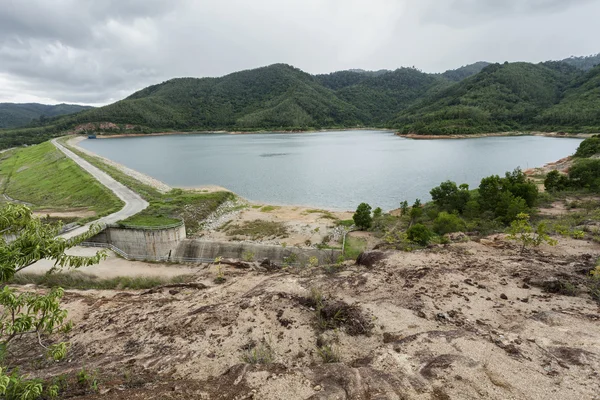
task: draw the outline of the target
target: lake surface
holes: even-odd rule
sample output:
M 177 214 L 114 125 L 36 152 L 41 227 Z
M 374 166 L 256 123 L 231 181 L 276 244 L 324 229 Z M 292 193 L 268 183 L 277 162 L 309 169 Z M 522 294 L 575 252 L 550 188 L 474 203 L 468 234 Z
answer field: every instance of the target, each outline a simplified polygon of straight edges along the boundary
M 388 210 L 399 207 L 399 203 L 405 199 L 412 203 L 416 198 L 430 200 L 429 190 L 444 181 L 451 180 L 477 187 L 481 178 L 494 174 L 502 174 L 517 167 L 524 169 L 541 166 L 574 153 L 582 139 L 538 137 L 534 136 L 477 138 L 454 140 L 414 140 L 397 137 L 392 132 L 359 130 L 292 134 L 251 134 L 245 135 L 207 134 L 131 137 L 81 141 L 80 146 L 156 178 L 174 187 L 196 187 L 206 185 L 222 186 L 252 201 L 274 204 L 306 205 L 331 209 L 354 210 L 361 201 Z

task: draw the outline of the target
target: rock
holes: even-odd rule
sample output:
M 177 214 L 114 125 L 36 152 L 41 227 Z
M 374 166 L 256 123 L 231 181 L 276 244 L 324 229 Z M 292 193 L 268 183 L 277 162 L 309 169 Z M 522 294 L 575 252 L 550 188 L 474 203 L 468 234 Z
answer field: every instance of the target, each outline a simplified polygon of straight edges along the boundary
M 321 385 L 317 385 L 312 389 L 315 391 L 321 391 L 322 389 Z
M 500 296 L 500 298 L 504 300 L 508 300 L 508 298 L 506 294 L 502 293 Z
M 366 251 L 361 253 L 360 253 L 356 260 L 356 264 L 371 268 L 375 266 L 375 264 L 385 259 L 386 257 L 385 253 L 381 251 Z

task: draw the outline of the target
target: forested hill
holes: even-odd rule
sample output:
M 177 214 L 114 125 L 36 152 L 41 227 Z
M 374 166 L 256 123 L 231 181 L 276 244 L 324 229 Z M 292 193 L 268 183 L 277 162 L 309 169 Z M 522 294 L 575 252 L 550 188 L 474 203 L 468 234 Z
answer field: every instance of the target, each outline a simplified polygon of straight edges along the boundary
M 67 104 L 47 105 L 35 103 L 0 103 L 0 128 L 14 128 L 28 125 L 41 118 L 41 123 L 43 123 L 45 118 L 71 114 L 92 108 L 92 107 Z
M 447 134 L 468 134 L 525 130 L 580 132 L 600 132 L 600 65 L 586 73 L 568 64 L 561 62 L 548 62 L 539 64 L 517 63 L 493 64 L 486 67 L 479 73 L 441 91 L 433 98 L 421 100 L 395 117 L 389 125 L 397 128 L 400 132 L 407 133 L 442 135 Z
M 78 127 L 109 132 L 153 132 L 167 130 L 286 130 L 332 128 L 378 127 L 395 129 L 407 133 L 444 135 L 526 130 L 585 132 L 600 132 L 600 66 L 588 68 L 596 56 L 535 64 L 517 63 L 491 64 L 480 62 L 438 74 L 428 74 L 413 68 L 374 71 L 350 70 L 321 75 L 311 75 L 286 64 L 279 64 L 238 72 L 217 78 L 178 78 L 145 88 L 116 103 L 66 116 L 44 117 L 41 126 L 31 125 L 26 129 L 0 130 L 0 147 L 36 143 Z

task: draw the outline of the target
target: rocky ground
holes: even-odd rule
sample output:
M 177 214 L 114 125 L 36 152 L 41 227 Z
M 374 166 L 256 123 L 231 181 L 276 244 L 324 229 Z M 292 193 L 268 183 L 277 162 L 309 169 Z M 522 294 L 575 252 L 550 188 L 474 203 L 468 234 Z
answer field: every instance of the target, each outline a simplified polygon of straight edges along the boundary
M 72 345 L 68 359 L 57 363 L 42 362 L 33 337 L 17 343 L 20 349 L 11 356 L 26 372 L 45 377 L 93 370 L 96 388 L 72 384 L 64 397 L 96 399 L 552 399 L 600 399 L 600 308 L 587 291 L 588 275 L 600 254 L 599 244 L 562 237 L 557 247 L 543 247 L 520 254 L 516 245 L 498 236 L 484 240 L 441 245 L 418 251 L 376 253 L 362 259 L 363 265 L 349 263 L 339 268 L 320 267 L 262 272 L 224 267 L 225 283 L 215 284 L 216 266 L 201 268 L 196 272 L 196 285 L 171 286 L 144 291 L 67 291 L 64 301 L 76 326 L 67 336 Z

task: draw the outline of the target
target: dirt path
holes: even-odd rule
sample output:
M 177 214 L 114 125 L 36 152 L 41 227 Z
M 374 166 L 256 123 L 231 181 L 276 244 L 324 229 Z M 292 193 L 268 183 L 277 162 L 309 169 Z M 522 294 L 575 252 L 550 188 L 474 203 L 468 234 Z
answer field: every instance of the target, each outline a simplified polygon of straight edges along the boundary
M 100 278 L 106 279 L 125 276 L 132 277 L 140 276 L 169 278 L 182 275 L 186 275 L 196 273 L 199 267 L 191 265 L 179 265 L 130 261 L 124 259 L 116 255 L 111 251 L 107 251 L 108 258 L 95 265 L 78 270 L 84 273 L 94 275 Z M 22 271 L 28 273 L 43 274 L 52 268 L 53 262 L 46 260 L 42 260 Z M 93 256 L 98 249 L 85 247 L 75 247 L 66 251 L 66 254 L 80 256 Z
M 93 223 L 100 224 L 105 224 L 114 223 L 134 215 L 148 207 L 148 203 L 136 193 L 88 162 L 57 142 L 57 139 L 53 139 L 52 142 L 57 148 L 110 190 L 125 203 L 124 207 L 120 210 L 107 216 L 101 218 Z M 66 238 L 70 238 L 81 234 L 87 231 L 91 225 L 91 223 L 61 235 Z

